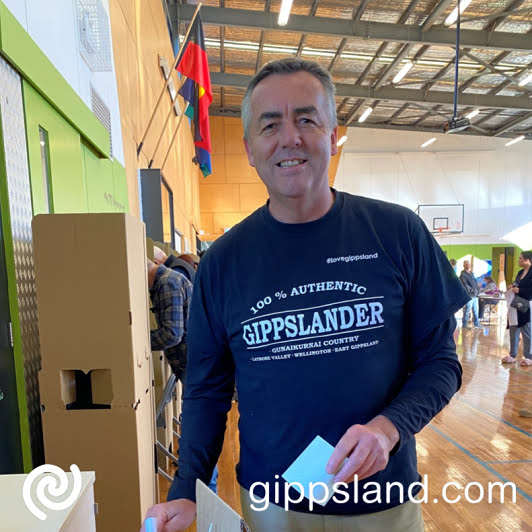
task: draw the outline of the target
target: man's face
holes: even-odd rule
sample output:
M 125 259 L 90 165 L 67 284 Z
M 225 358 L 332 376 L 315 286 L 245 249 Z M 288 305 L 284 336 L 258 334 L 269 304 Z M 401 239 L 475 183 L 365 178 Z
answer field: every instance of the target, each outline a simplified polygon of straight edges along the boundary
M 251 107 L 252 113 L 248 139 L 244 141 L 250 165 L 255 167 L 260 177 L 267 187 L 272 201 L 286 198 L 297 199 L 310 199 L 313 195 L 322 193 L 324 189 L 328 191 L 328 168 L 331 155 L 337 154 L 337 129 L 330 126 L 327 111 L 327 97 L 321 82 L 313 75 L 303 71 L 292 74 L 271 75 L 260 82 L 253 91 L 251 99 Z
M 470 271 L 471 267 L 470 262 L 468 261 L 464 261 L 464 270 L 466 271 Z

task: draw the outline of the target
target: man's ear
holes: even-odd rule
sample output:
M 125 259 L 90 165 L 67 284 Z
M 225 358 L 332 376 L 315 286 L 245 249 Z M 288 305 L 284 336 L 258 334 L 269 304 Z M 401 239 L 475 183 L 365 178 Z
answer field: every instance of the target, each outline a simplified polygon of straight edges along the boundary
M 337 139 L 338 141 L 338 127 L 335 127 L 333 131 L 331 133 L 331 155 L 333 156 L 337 154 L 338 152 Z
M 251 149 L 246 139 L 244 138 L 243 140 L 246 152 L 250 166 L 254 167 L 254 161 Z

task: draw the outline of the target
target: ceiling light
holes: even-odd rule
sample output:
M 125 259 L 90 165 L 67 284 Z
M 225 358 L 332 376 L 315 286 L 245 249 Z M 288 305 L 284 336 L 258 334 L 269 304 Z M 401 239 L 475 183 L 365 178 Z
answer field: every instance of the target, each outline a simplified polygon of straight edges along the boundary
M 405 64 L 392 80 L 393 81 L 391 82 L 395 84 L 400 82 L 404 77 L 412 68 L 414 65 L 413 61 L 408 60 Z
M 349 138 L 345 135 L 339 139 L 337 143 L 337 147 L 338 147 L 342 146 L 347 140 Z
M 458 7 L 456 7 L 449 15 L 446 19 L 444 23 L 447 27 L 455 23 L 458 17 Z M 460 2 L 460 13 L 463 13 L 466 8 L 468 7 L 472 0 L 463 0 L 461 1 Z
M 525 135 L 522 135 L 506 143 L 505 146 L 507 146 L 507 147 L 517 143 L 525 139 Z
M 278 25 L 280 26 L 284 26 L 287 24 L 289 17 L 292 5 L 292 0 L 282 0 L 281 6 L 278 19 Z
M 422 147 L 420 148 L 424 148 L 435 142 L 437 139 L 438 138 L 434 137 L 428 140 L 420 146 Z
M 476 108 L 466 115 L 466 118 L 471 120 L 473 118 L 477 116 L 480 112 L 481 111 L 477 108 Z
M 373 107 L 368 107 L 359 118 L 358 121 L 360 123 L 364 122 L 373 111 Z
M 519 81 L 518 85 L 520 86 L 524 86 L 528 84 L 531 80 L 532 82 L 532 73 L 529 73 L 529 74 L 520 81 Z

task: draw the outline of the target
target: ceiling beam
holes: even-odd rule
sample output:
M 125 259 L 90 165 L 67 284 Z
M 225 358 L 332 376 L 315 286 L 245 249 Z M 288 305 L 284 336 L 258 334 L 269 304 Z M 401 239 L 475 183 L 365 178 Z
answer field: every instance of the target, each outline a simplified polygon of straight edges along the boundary
M 491 33 L 497 29 L 497 27 L 501 25 L 506 19 L 508 13 L 501 12 L 497 18 L 491 21 L 491 22 L 485 29 Z M 515 0 L 511 3 L 505 7 L 505 11 L 513 12 L 519 8 L 526 0 Z
M 357 112 L 360 108 L 364 102 L 364 100 L 360 98 L 355 104 L 345 118 L 344 123 L 344 125 L 349 125 L 353 120 Z
M 251 28 L 270 31 L 291 32 L 342 37 L 354 37 L 372 40 L 390 42 L 417 43 L 429 45 L 455 45 L 456 31 L 450 28 L 433 27 L 426 31 L 420 26 L 374 22 L 360 20 L 355 24 L 352 19 L 328 18 L 311 16 L 291 15 L 287 25 L 282 27 L 277 24 L 278 14 L 248 10 L 203 6 L 201 10 L 201 17 L 204 24 Z M 504 32 L 494 32 L 491 36 L 488 31 L 470 30 L 461 30 L 461 43 L 463 47 L 473 48 L 532 51 L 532 39 L 530 35 Z M 177 19 L 182 22 L 191 20 L 196 6 L 191 4 L 177 5 Z
M 416 102 L 449 105 L 453 105 L 453 92 L 435 91 L 421 91 L 413 89 L 404 89 L 392 87 L 385 87 L 375 90 L 366 86 L 343 84 L 336 84 L 337 97 L 352 98 L 375 99 L 404 102 Z M 471 94 L 463 93 L 460 98 L 460 106 L 486 107 L 496 109 L 516 109 L 528 111 L 532 110 L 532 99 L 525 96 L 498 96 L 487 94 Z M 246 75 L 211 72 L 211 84 L 219 86 L 241 88 L 245 89 L 252 78 Z
M 396 111 L 393 114 L 387 121 L 387 124 L 390 124 L 406 110 L 410 107 L 410 103 L 406 103 Z
M 264 45 L 264 41 L 265 37 L 264 35 L 264 31 L 261 31 L 259 42 L 259 47 L 257 55 L 256 62 L 255 71 L 257 72 L 259 70 L 261 62 L 262 62 L 262 53 Z M 270 8 L 271 0 L 266 0 L 265 7 L 265 12 L 269 12 Z M 223 7 L 219 9 L 225 9 Z M 203 12 L 202 14 L 202 19 L 203 17 Z
M 425 31 L 431 27 L 435 22 L 438 16 L 444 12 L 451 2 L 451 0 L 441 0 L 438 4 L 432 11 L 422 25 L 423 28 L 425 28 Z
M 340 57 L 344 50 L 348 40 L 347 38 L 343 38 L 327 70 L 331 73 L 337 61 Z M 355 24 L 360 20 L 365 9 L 370 0 L 362 0 L 360 6 L 354 11 L 353 15 L 353 19 L 352 19 Z
M 483 66 L 492 73 L 499 75 L 505 78 L 513 83 L 517 85 L 519 83 L 519 79 L 516 78 L 507 74 L 503 71 L 497 69 L 494 65 L 483 60 L 465 50 L 461 50 L 462 54 Z M 479 75 L 473 77 L 480 77 L 480 72 Z M 481 73 L 484 74 L 484 72 Z
M 532 118 L 532 111 L 523 115 L 517 117 L 511 120 L 493 132 L 491 136 L 499 136 L 503 134 L 512 129 L 518 125 Z
M 296 54 L 296 58 L 300 56 L 302 51 L 305 44 L 307 35 L 303 34 L 301 37 Z M 313 3 L 310 10 L 309 15 L 310 16 L 315 16 L 316 11 L 318 6 L 319 0 L 313 0 Z

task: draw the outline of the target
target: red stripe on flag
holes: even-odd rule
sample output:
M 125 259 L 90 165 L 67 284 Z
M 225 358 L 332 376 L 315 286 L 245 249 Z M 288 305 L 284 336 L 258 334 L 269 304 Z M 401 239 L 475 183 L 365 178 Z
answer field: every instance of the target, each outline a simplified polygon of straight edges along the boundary
M 205 50 L 195 43 L 189 42 L 183 55 L 177 67 L 177 70 L 200 85 L 205 90 L 205 94 L 201 99 L 202 101 L 205 97 L 209 104 L 212 102 L 212 94 L 209 71 L 207 54 Z

